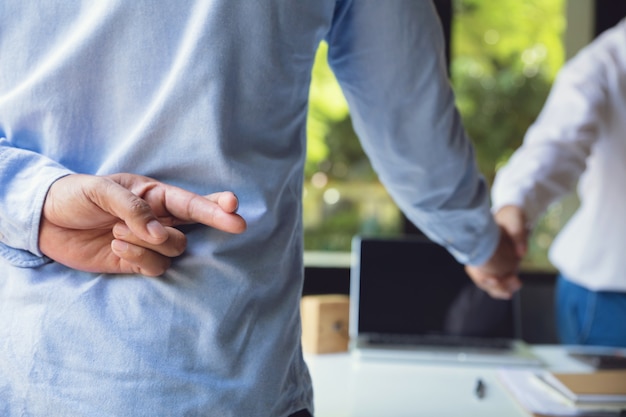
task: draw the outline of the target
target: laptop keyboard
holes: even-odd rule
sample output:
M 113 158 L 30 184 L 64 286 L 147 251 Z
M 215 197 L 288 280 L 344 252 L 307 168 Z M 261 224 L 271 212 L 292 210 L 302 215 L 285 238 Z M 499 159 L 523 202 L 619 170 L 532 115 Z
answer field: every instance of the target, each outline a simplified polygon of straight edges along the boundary
M 456 347 L 484 348 L 489 349 L 507 350 L 512 348 L 512 341 L 508 339 L 492 338 L 481 338 L 452 336 L 448 335 L 442 336 L 428 335 L 430 336 L 418 335 L 390 334 L 371 334 L 368 338 L 368 342 L 373 345 L 403 345 Z

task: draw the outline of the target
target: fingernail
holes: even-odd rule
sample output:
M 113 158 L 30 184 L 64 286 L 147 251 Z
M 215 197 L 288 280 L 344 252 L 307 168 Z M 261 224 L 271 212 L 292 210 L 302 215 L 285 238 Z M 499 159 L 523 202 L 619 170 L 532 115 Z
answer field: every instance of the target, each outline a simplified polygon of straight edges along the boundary
M 124 252 L 127 251 L 129 246 L 128 243 L 120 240 L 113 240 L 111 244 L 113 249 L 116 251 L 120 252 Z
M 237 203 L 236 202 L 236 206 L 234 210 L 233 209 L 233 213 L 236 213 L 238 211 L 239 207 L 239 200 L 236 194 L 233 193 L 233 194 L 235 198 Z
M 167 235 L 167 233 L 164 228 L 159 222 L 155 220 L 151 220 L 151 221 L 147 223 L 147 228 L 150 235 L 156 238 L 161 238 Z
M 123 238 L 129 235 L 130 230 L 126 225 L 122 223 L 117 223 L 114 227 L 113 231 L 115 236 L 119 238 Z

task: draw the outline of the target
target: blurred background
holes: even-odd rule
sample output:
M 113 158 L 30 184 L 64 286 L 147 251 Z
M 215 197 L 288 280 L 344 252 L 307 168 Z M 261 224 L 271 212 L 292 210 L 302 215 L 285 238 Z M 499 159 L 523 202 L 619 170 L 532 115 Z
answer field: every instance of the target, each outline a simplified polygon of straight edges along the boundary
M 435 0 L 446 36 L 450 79 L 465 126 L 475 146 L 479 167 L 490 185 L 497 170 L 521 143 L 525 132 L 541 110 L 556 74 L 564 62 L 600 32 L 616 22 L 626 12 L 626 2 L 607 0 Z M 326 61 L 327 45 L 322 44 L 318 51 L 310 93 L 310 105 L 308 123 L 308 149 L 304 189 L 305 263 L 333 264 L 338 259 L 349 259 L 351 239 L 356 234 L 387 236 L 420 233 L 405 218 L 380 184 L 367 159 L 352 128 L 349 110 L 339 87 Z M 567 220 L 578 204 L 573 194 L 550 208 L 533 232 L 529 254 L 523 266 L 524 270 L 554 271 L 547 258 L 547 251 L 556 233 Z

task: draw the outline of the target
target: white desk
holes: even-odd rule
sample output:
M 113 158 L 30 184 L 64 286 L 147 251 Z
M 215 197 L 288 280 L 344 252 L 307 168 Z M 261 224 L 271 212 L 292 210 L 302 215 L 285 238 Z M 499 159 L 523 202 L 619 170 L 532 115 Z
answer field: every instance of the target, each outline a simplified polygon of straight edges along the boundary
M 305 355 L 313 380 L 315 400 L 315 417 L 409 417 L 421 416 L 434 417 L 438 416 L 447 417 L 457 416 L 470 417 L 529 417 L 498 381 L 496 375 L 497 367 L 451 364 L 390 361 L 356 361 L 348 352 L 339 354 Z M 559 371 L 590 371 L 591 368 L 567 357 L 562 347 L 554 346 L 537 346 L 532 349 L 544 360 L 548 368 Z M 486 385 L 486 395 L 479 400 L 474 393 L 476 382 L 480 377 Z

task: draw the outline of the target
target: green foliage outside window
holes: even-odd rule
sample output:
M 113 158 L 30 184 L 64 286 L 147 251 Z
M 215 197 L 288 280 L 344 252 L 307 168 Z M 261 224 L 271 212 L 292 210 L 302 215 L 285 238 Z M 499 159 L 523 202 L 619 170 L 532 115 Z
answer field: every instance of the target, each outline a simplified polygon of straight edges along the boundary
M 467 130 L 475 145 L 478 164 L 488 181 L 492 181 L 497 169 L 521 143 L 525 132 L 540 111 L 556 74 L 563 63 L 564 55 L 562 37 L 565 29 L 564 0 L 455 0 L 451 40 L 451 79 L 457 102 Z M 309 117 L 307 129 L 308 139 L 304 204 L 305 250 L 349 251 L 352 235 L 359 233 L 382 235 L 400 234 L 403 229 L 403 218 L 377 179 L 368 162 L 352 129 L 347 104 L 335 79 L 326 62 L 327 45 L 322 44 L 318 52 L 311 85 Z M 550 269 L 545 253 L 553 237 L 573 209 L 575 202 L 567 202 L 552 209 L 538 227 L 531 245 L 527 266 L 531 268 Z
M 498 165 L 506 161 L 510 155 L 521 143 L 525 131 L 536 117 L 544 102 L 558 69 L 562 66 L 564 55 L 562 39 L 565 23 L 563 12 L 563 0 L 500 0 L 496 3 L 485 0 L 456 0 L 451 41 L 452 54 L 451 65 L 451 78 L 457 99 L 457 103 L 467 129 L 475 145 L 478 162 L 482 172 L 491 181 Z
M 474 143 L 479 167 L 487 179 L 491 183 L 499 166 L 506 162 L 512 153 L 522 142 L 524 134 L 543 106 L 555 77 L 564 62 L 563 38 L 566 25 L 564 14 L 565 0 L 501 0 L 496 3 L 485 0 L 457 0 L 454 4 L 454 18 L 451 40 L 451 78 L 457 99 L 457 103 L 467 130 Z M 527 269 L 553 270 L 547 258 L 547 252 L 555 234 L 560 230 L 577 205 L 576 198 L 570 197 L 550 208 L 536 228 L 530 242 L 529 253 L 523 266 Z

